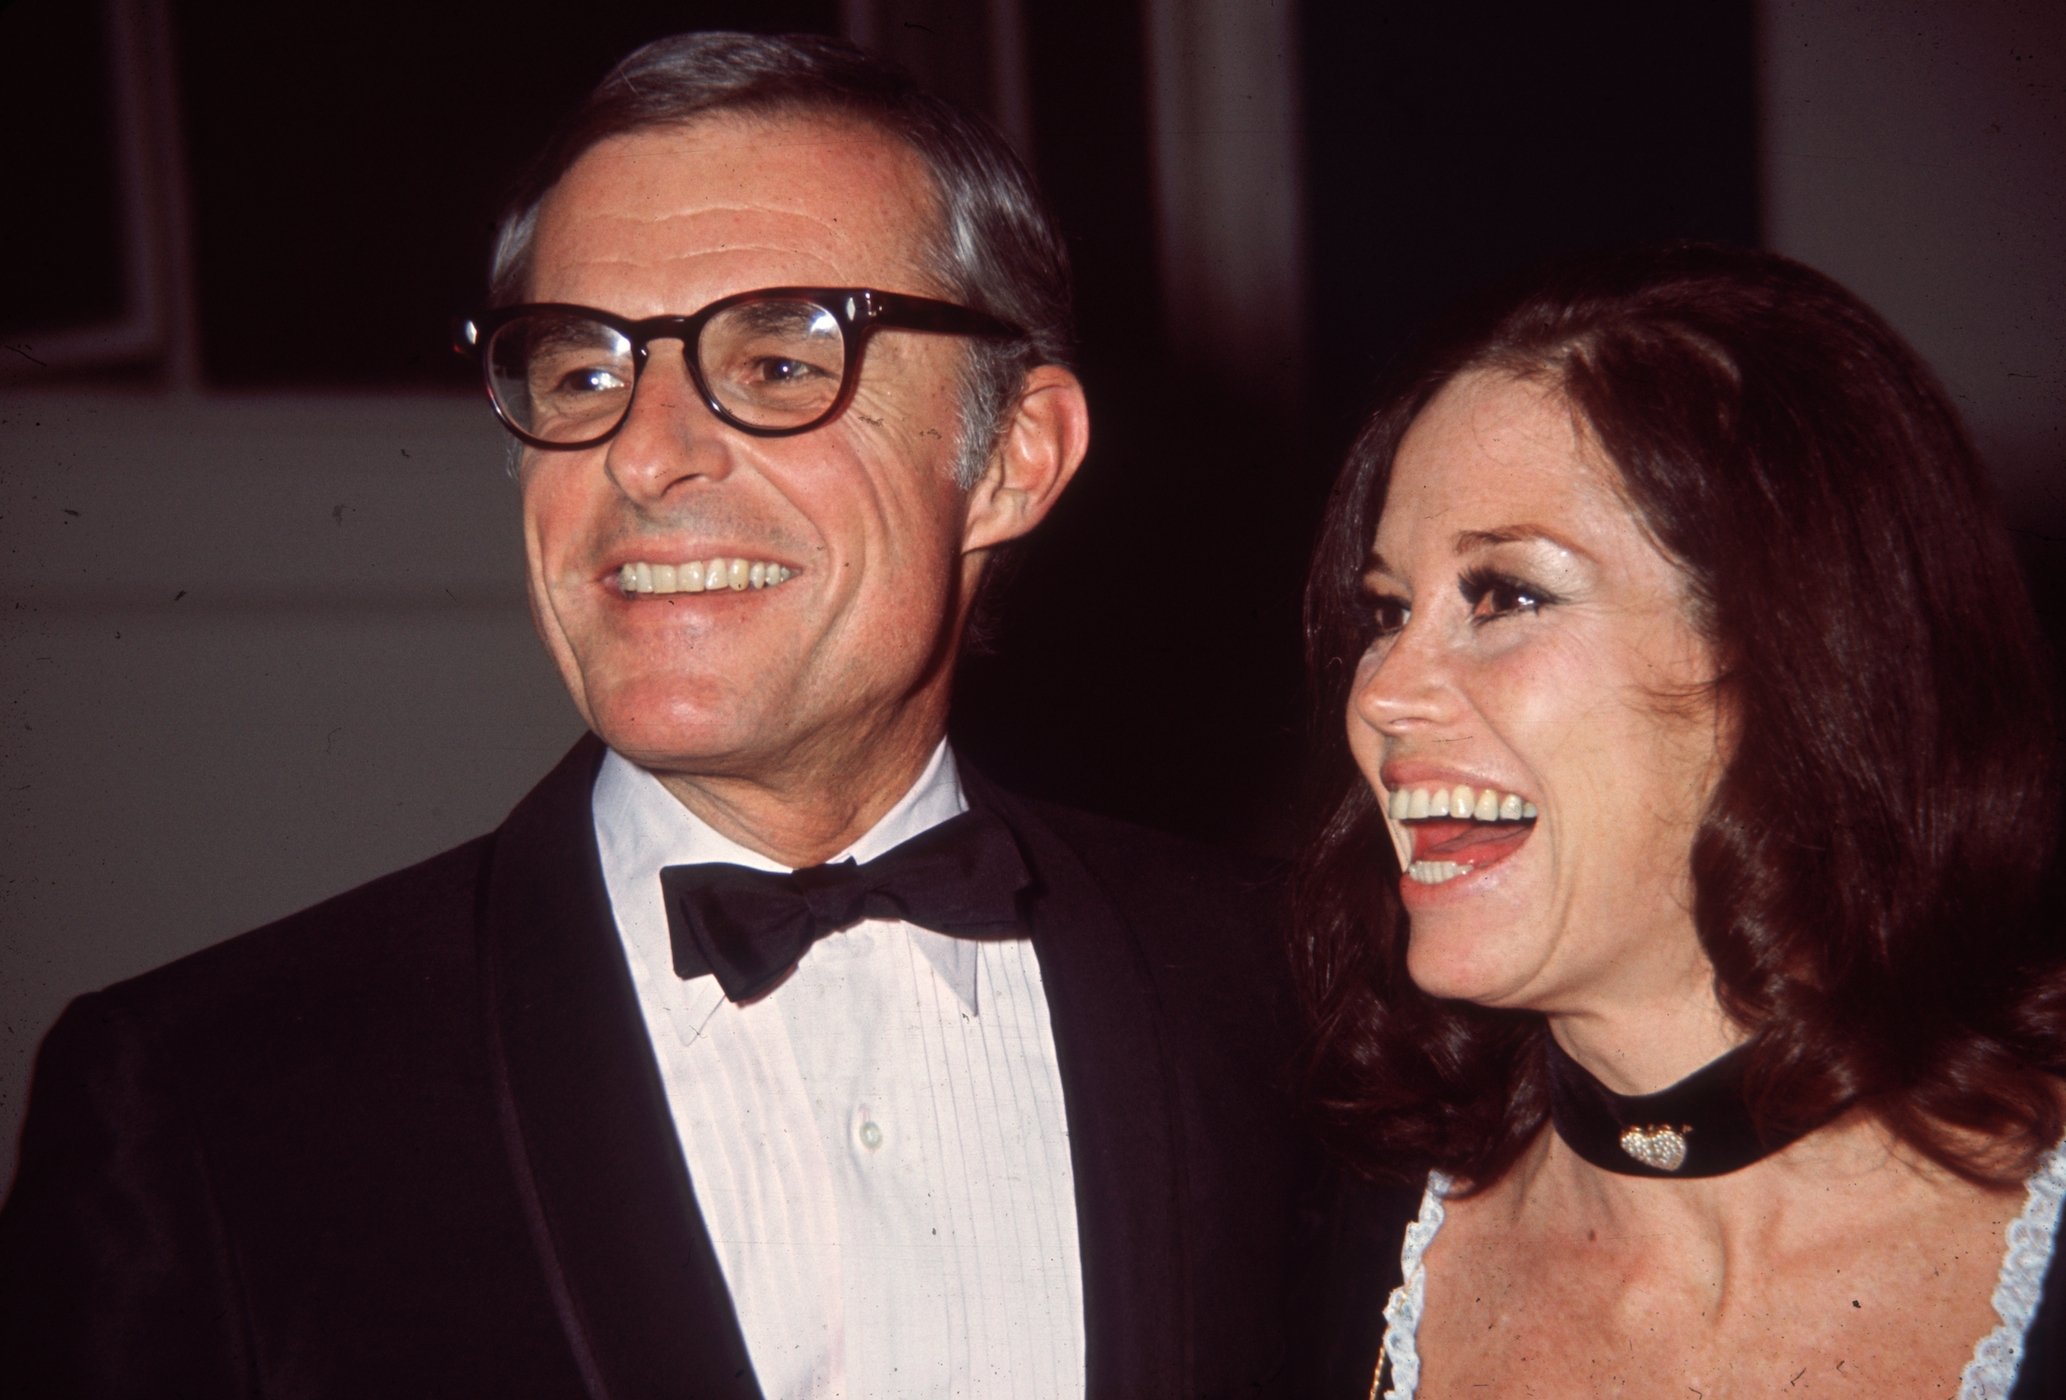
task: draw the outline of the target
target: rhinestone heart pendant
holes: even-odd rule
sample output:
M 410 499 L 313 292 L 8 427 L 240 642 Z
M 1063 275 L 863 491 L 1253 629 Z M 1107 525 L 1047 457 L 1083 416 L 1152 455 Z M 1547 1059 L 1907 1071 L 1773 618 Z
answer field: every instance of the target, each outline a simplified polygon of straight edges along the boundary
M 1662 1171 L 1676 1171 L 1684 1162 L 1687 1151 L 1686 1138 L 1682 1133 L 1666 1126 L 1632 1127 L 1625 1130 L 1620 1139 L 1620 1145 L 1627 1155 L 1643 1164 Z

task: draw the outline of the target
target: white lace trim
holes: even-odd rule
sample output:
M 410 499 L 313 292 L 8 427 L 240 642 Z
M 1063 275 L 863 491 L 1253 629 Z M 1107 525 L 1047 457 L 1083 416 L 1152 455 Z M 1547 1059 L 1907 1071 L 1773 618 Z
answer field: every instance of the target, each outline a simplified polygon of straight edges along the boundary
M 2062 1205 L 2066 1198 L 2066 1143 L 2059 1145 L 2029 1182 L 2028 1198 L 2021 1214 L 2006 1227 L 2007 1248 L 1992 1303 L 2000 1322 L 1980 1343 L 1963 1373 L 1959 1400 L 2005 1400 L 2014 1385 L 2054 1248 Z
M 1385 1326 L 1383 1345 L 1391 1366 L 1393 1387 L 1385 1392 L 1384 1400 L 1414 1400 L 1420 1369 L 1416 1339 L 1424 1302 L 1426 1274 L 1423 1255 L 1446 1218 L 1443 1202 L 1452 1183 L 1442 1172 L 1431 1172 L 1416 1220 L 1407 1227 L 1401 1252 L 1403 1283 L 1392 1291 L 1384 1310 Z
M 1964 1372 L 1958 1400 L 2006 1400 L 2013 1388 L 2053 1254 L 2062 1208 L 2066 1203 L 2066 1142 L 2060 1143 L 2030 1180 L 2025 1208 L 2006 1230 L 2007 1246 L 1992 1303 L 2000 1323 L 1980 1342 Z M 1416 1221 L 1407 1227 L 1401 1252 L 1403 1283 L 1392 1291 L 1385 1308 L 1384 1350 L 1391 1364 L 1393 1386 L 1385 1392 L 1384 1400 L 1414 1400 L 1420 1371 L 1416 1334 L 1425 1302 L 1425 1253 L 1446 1218 L 1444 1203 L 1452 1182 L 1440 1172 L 1431 1172 Z

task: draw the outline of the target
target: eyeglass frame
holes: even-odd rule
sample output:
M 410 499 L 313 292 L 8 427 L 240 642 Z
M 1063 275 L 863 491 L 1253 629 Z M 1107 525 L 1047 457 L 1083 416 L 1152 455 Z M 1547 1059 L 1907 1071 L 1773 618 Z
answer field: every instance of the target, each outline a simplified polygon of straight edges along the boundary
M 683 344 L 685 365 L 704 405 L 722 422 L 751 436 L 775 438 L 799 435 L 823 427 L 843 414 L 856 392 L 865 346 L 878 329 L 902 329 L 993 338 L 1024 337 L 1023 329 L 983 311 L 930 297 L 865 288 L 785 287 L 753 289 L 725 296 L 690 314 L 632 318 L 575 303 L 516 303 L 454 321 L 453 350 L 479 363 L 483 385 L 498 420 L 522 443 L 544 450 L 581 450 L 610 441 L 628 420 L 653 340 L 677 339 Z M 842 331 L 842 383 L 826 411 L 806 424 L 783 427 L 764 427 L 740 420 L 718 400 L 705 382 L 697 346 L 703 329 L 711 319 L 736 306 L 760 300 L 792 300 L 810 302 L 831 313 Z M 621 416 L 602 434 L 573 443 L 542 439 L 517 426 L 496 394 L 491 366 L 484 348 L 500 328 L 524 316 L 541 313 L 569 314 L 587 318 L 622 335 L 631 344 L 632 384 Z

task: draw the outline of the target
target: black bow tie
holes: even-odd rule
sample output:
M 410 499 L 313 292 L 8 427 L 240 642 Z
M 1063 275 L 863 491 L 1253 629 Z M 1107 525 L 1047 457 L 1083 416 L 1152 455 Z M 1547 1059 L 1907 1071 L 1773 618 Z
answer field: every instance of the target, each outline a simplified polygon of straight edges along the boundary
M 711 973 L 734 1002 L 758 996 L 793 968 L 815 940 L 869 918 L 900 920 L 943 933 L 967 937 L 997 936 L 1018 930 L 1017 895 L 1032 879 L 1009 830 L 995 815 L 970 811 L 938 825 L 861 865 L 849 860 L 782 873 L 721 862 L 672 866 L 662 869 L 675 970 L 684 979 Z

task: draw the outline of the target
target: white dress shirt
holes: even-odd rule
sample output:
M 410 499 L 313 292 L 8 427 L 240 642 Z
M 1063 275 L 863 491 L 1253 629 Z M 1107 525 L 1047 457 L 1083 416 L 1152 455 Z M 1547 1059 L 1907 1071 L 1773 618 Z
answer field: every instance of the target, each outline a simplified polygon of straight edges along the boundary
M 594 786 L 593 811 L 608 892 L 702 1218 L 716 1250 L 756 1373 L 769 1400 L 821 1397 L 1072 1397 L 1085 1393 L 1082 1283 L 1066 1119 L 1041 972 L 1028 939 L 960 940 L 895 921 L 870 920 L 818 941 L 787 980 L 748 1005 L 730 1003 L 710 976 L 684 981 L 674 973 L 659 870 L 666 865 L 719 860 L 767 870 L 785 867 L 720 835 L 688 811 L 650 774 L 610 752 Z M 841 857 L 867 861 L 967 808 L 944 742 L 910 792 Z

